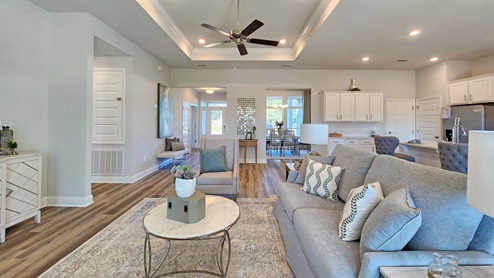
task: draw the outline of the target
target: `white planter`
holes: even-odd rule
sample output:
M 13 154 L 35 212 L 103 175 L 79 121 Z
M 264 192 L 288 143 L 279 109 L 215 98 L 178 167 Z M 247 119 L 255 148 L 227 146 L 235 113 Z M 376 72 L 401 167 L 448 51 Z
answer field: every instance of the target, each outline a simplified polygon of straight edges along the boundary
M 186 179 L 182 179 L 176 178 L 175 181 L 175 187 L 177 196 L 181 198 L 186 198 L 191 196 L 194 194 L 196 185 L 196 178 L 187 180 Z

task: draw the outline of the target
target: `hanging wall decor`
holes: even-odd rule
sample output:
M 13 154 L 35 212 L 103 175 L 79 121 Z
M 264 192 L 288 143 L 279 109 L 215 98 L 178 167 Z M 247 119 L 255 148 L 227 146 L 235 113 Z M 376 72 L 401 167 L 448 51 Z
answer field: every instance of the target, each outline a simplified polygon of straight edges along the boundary
M 170 88 L 163 84 L 158 83 L 158 130 L 157 135 L 158 133 L 158 138 L 162 138 L 169 137 L 173 135 L 173 97 L 171 93 Z
M 237 98 L 237 135 L 244 135 L 248 132 L 252 132 L 255 125 L 255 98 Z

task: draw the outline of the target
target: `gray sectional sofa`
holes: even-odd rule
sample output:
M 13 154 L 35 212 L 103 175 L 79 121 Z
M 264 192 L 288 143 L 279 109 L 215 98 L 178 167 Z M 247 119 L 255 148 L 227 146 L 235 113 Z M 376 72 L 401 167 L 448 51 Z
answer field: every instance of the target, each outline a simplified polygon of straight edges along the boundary
M 494 264 L 494 219 L 484 215 L 469 206 L 466 202 L 466 175 L 410 162 L 386 155 L 378 155 L 338 145 L 332 153 L 335 158 L 333 165 L 346 167 L 338 188 L 338 195 L 340 200 L 336 202 L 303 192 L 300 184 L 290 183 L 281 183 L 278 188 L 279 194 L 272 211 L 278 220 L 287 255 L 287 259 L 296 277 L 379 277 L 379 266 L 407 266 L 428 265 L 432 258 L 432 250 L 438 250 L 444 255 L 453 254 L 459 258 L 460 264 L 469 265 Z M 339 239 L 338 228 L 341 212 L 350 190 L 369 182 L 379 181 L 385 197 L 394 191 L 406 187 L 417 207 L 421 210 L 422 224 L 403 250 L 384 252 L 380 251 L 360 253 L 360 241 L 345 242 Z

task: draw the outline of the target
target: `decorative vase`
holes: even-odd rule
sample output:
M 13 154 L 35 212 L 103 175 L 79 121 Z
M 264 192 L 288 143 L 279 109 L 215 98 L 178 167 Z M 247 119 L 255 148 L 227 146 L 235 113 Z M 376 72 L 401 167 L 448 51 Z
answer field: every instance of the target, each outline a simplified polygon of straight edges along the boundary
M 428 278 L 441 277 L 443 277 L 443 274 L 444 270 L 442 260 L 443 256 L 441 254 L 437 253 L 433 252 L 435 253 L 432 253 L 433 257 L 433 260 L 430 262 L 427 275 Z
M 184 179 L 176 178 L 175 181 L 175 188 L 177 196 L 181 198 L 186 198 L 191 196 L 194 194 L 196 185 L 196 178 L 190 179 Z
M 10 150 L 12 154 L 12 155 L 16 155 L 19 153 L 15 150 L 17 149 L 10 149 Z

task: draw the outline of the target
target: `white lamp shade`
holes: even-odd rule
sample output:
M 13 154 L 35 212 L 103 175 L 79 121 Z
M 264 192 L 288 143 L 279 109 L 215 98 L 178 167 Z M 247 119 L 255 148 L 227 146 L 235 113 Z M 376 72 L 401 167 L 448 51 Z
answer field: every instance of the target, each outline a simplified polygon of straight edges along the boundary
M 491 217 L 494 217 L 494 172 L 492 168 L 494 164 L 494 131 L 469 131 L 468 158 L 467 196 L 467 201 L 470 206 Z
M 328 144 L 328 125 L 324 124 L 301 124 L 300 137 L 300 142 L 302 143 L 320 145 L 324 145 Z

